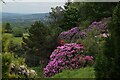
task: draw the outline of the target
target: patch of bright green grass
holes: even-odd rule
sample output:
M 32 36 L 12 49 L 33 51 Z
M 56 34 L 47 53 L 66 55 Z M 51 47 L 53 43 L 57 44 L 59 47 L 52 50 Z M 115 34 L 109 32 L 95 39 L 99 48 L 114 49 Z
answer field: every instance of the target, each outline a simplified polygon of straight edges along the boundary
M 57 74 L 51 78 L 95 78 L 95 76 L 94 72 L 95 72 L 93 67 L 85 67 L 87 68 L 82 68 L 74 70 L 63 70 L 61 73 Z

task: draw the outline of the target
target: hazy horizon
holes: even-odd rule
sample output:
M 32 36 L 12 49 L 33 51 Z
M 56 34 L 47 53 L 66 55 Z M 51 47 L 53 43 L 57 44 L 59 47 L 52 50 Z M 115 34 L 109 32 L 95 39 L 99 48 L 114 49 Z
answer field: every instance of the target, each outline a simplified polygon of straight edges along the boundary
M 33 13 L 20 13 L 8 12 L 0 12 L 0 13 L 4 13 L 13 14 L 41 14 L 39 13 L 43 14 L 41 13 L 45 14 L 43 13 L 48 13 L 50 12 L 45 12 Z

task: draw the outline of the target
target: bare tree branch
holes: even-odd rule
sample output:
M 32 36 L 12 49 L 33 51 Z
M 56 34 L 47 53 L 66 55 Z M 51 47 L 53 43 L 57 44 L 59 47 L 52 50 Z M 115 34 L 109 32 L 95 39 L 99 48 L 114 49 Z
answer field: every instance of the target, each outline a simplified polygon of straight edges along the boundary
M 5 4 L 5 2 L 6 1 L 2 0 L 1 1 Z

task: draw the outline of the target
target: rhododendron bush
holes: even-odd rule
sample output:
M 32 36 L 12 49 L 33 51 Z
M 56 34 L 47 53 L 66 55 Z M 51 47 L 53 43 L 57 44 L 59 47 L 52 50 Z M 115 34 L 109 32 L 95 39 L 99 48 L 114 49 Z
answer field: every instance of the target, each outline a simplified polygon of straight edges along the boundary
M 66 40 L 68 42 L 75 42 L 76 39 L 77 41 L 77 39 L 86 37 L 86 36 L 90 34 L 87 34 L 95 29 L 100 33 L 98 34 L 104 33 L 108 33 L 107 25 L 111 18 L 109 17 L 110 18 L 105 18 L 102 20 L 98 22 L 96 21 L 92 22 L 91 25 L 86 28 L 87 29 L 80 30 L 79 27 L 75 27 L 67 31 L 65 31 L 61 33 L 60 34 L 58 37 L 58 39 L 62 40 Z M 94 36 L 96 36 L 95 34 Z
M 83 46 L 82 44 L 72 43 L 66 43 L 66 44 L 62 46 L 58 46 L 57 49 L 55 49 L 52 53 L 50 57 L 50 61 L 46 67 L 44 69 L 44 74 L 46 77 L 50 77 L 56 74 L 57 73 L 61 72 L 63 69 L 75 69 L 86 66 L 88 63 L 93 63 L 93 57 L 91 56 L 87 56 L 83 55 Z

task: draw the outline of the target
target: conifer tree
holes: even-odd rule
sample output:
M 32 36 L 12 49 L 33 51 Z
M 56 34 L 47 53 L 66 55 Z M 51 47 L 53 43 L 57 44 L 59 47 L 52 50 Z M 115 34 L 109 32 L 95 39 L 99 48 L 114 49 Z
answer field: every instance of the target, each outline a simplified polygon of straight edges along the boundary
M 119 65 L 120 59 L 120 45 L 119 47 L 120 43 L 120 35 L 119 37 L 120 29 L 120 2 L 119 2 L 115 9 L 113 13 L 112 19 L 109 25 L 108 30 L 109 28 L 110 37 L 106 39 L 105 47 L 104 48 L 103 53 L 101 53 L 97 56 L 95 68 L 96 74 L 95 74 L 97 78 L 119 78 L 120 74 L 120 63 Z
M 31 24 L 31 29 L 30 27 L 28 34 L 30 35 L 27 37 L 23 37 L 23 44 L 22 45 L 25 52 L 26 62 L 30 64 L 27 64 L 31 66 L 32 65 L 36 66 L 34 65 L 39 65 L 40 60 L 46 59 L 47 55 L 46 48 L 47 44 L 46 46 L 46 38 L 47 32 L 46 28 L 43 24 L 42 22 L 38 21 L 36 21 L 32 26 Z

